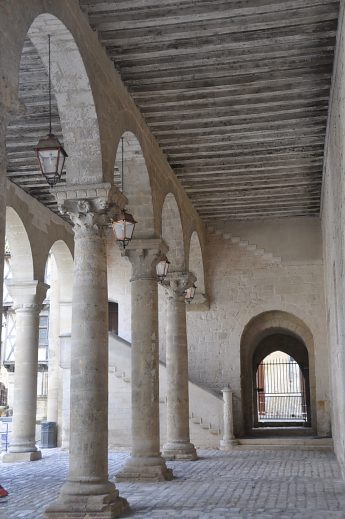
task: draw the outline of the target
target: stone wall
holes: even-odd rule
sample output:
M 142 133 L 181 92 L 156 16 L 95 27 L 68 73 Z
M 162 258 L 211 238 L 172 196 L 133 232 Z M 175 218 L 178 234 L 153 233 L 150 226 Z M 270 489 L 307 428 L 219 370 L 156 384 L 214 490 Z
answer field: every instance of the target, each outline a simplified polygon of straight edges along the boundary
M 210 390 L 219 390 L 228 383 L 235 392 L 235 426 L 237 435 L 243 433 L 241 393 L 240 344 L 244 328 L 252 318 L 263 312 L 277 310 L 288 313 L 303 321 L 312 334 L 315 357 L 316 401 L 316 418 L 315 431 L 322 435 L 330 434 L 328 360 L 325 327 L 323 284 L 323 274 L 320 221 L 316 219 L 295 219 L 288 222 L 274 221 L 258 224 L 241 224 L 241 231 L 244 239 L 231 241 L 230 236 L 238 237 L 239 224 L 208 236 L 206 250 L 206 289 L 210 302 L 210 310 L 194 311 L 192 304 L 188 308 L 188 331 L 190 366 L 190 380 Z M 109 298 L 119 302 L 120 324 L 120 335 L 130 341 L 129 319 L 130 303 L 128 296 L 130 271 L 111 242 L 109 248 Z M 160 287 L 159 293 L 160 345 L 161 360 L 165 361 L 165 291 Z M 269 245 L 275 254 L 268 253 Z M 258 253 L 265 245 L 265 253 Z
M 333 433 L 335 450 L 343 472 L 345 476 L 345 380 L 344 376 L 345 366 L 345 331 L 344 310 L 345 306 L 344 289 L 344 266 L 345 206 L 344 202 L 345 186 L 344 176 L 345 166 L 344 153 L 345 131 L 344 127 L 345 115 L 344 99 L 345 95 L 345 77 L 344 2 L 342 2 L 339 20 L 337 45 L 334 68 L 328 125 L 328 132 L 325 149 L 323 194 L 322 199 L 322 222 L 325 269 L 326 305 L 332 389 Z

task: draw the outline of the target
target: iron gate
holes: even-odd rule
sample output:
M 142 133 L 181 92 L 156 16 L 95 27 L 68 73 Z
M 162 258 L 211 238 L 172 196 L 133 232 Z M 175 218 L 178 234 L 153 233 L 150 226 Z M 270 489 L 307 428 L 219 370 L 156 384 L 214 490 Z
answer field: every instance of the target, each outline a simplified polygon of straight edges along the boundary
M 297 362 L 291 356 L 287 362 L 280 359 L 271 359 L 265 362 L 265 360 L 259 364 L 256 375 L 256 380 L 258 421 L 262 423 L 270 422 L 289 423 L 303 422 L 304 423 L 308 421 L 308 409 L 306 395 L 306 385 L 305 376 Z

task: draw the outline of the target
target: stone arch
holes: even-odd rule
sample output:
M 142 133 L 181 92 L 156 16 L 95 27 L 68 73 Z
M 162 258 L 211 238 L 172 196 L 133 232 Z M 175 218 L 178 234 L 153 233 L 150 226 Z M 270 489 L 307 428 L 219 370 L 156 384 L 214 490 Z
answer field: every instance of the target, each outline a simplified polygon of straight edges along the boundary
M 192 306 L 202 304 L 208 307 L 207 300 L 205 284 L 204 264 L 201 246 L 199 238 L 197 231 L 193 231 L 190 238 L 189 247 L 189 253 L 188 257 L 189 269 L 196 277 L 196 283 L 195 281 L 196 289 L 195 296 L 192 302 Z
M 6 209 L 6 236 L 8 241 L 11 254 L 11 265 L 13 274 L 13 278 L 19 281 L 34 281 L 34 265 L 31 245 L 28 234 L 23 222 L 16 211 L 11 207 L 7 206 Z
M 53 243 L 50 249 L 50 251 L 54 257 L 56 265 L 59 282 L 60 294 L 60 299 L 67 301 L 72 301 L 73 285 L 73 257 L 71 252 L 69 248 L 66 243 L 62 240 L 58 240 Z
M 117 148 L 114 169 L 114 184 L 121 190 L 128 200 L 128 209 L 133 215 L 137 222 L 135 230 L 135 238 L 151 238 L 155 236 L 155 231 L 154 214 L 150 179 L 144 155 L 139 140 L 133 132 L 129 131 L 125 131 L 120 138 Z
M 162 237 L 168 246 L 169 247 L 168 256 L 170 263 L 170 271 L 185 271 L 186 267 L 183 230 L 180 212 L 179 208 L 174 195 L 172 193 L 168 193 L 165 198 L 162 209 Z
M 101 142 L 97 115 L 90 83 L 80 51 L 72 34 L 60 19 L 48 12 L 37 16 L 31 24 L 27 34 L 46 69 L 48 68 L 48 44 L 47 35 L 51 34 L 51 66 L 52 88 L 57 102 L 63 136 L 64 146 L 68 154 L 68 159 L 66 163 L 67 183 L 85 183 L 102 182 L 103 176 Z M 42 129 L 42 137 L 48 132 L 48 126 Z
M 282 344 L 285 352 L 293 351 L 293 356 L 299 364 L 305 361 L 305 354 L 302 349 L 306 349 L 309 366 L 310 416 L 310 422 L 312 433 L 316 433 L 317 428 L 316 419 L 316 390 L 314 340 L 311 331 L 303 321 L 291 313 L 278 310 L 274 310 L 261 313 L 252 318 L 245 327 L 242 334 L 240 351 L 241 361 L 241 377 L 242 409 L 245 434 L 251 434 L 254 424 L 254 414 L 255 408 L 253 387 L 254 389 L 256 371 L 254 367 L 261 357 L 274 350 L 274 344 L 270 338 L 279 334 L 284 338 Z M 264 348 L 258 355 L 258 347 L 262 343 Z

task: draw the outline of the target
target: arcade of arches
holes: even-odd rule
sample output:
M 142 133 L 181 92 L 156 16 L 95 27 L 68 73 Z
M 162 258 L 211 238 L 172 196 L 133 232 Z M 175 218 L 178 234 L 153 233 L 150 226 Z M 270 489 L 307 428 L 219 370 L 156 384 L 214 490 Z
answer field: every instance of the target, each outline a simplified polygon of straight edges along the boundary
M 2 455 L 2 463 L 40 461 L 41 421 L 55 424 L 57 446 L 69 452 L 69 472 L 57 498 L 45 509 L 45 518 L 114 518 L 126 513 L 128 502 L 108 477 L 108 449 L 126 449 L 130 451 L 116 481 L 169 481 L 175 476 L 166 461 L 198 461 L 198 448 L 221 449 L 231 452 L 244 437 L 289 436 L 331 438 L 339 465 L 345 477 L 345 292 L 344 288 L 345 242 L 345 153 L 345 42 L 344 1 L 236 2 L 233 7 L 224 2 L 156 1 L 115 2 L 92 0 L 25 0 L 0 1 L 0 248 L 4 251 L 0 263 L 4 272 L 0 380 L 0 424 L 9 424 L 9 447 Z M 51 35 L 51 123 L 68 155 L 60 183 L 50 189 L 40 173 L 33 149 L 49 125 L 47 34 Z M 111 223 L 124 208 L 137 220 L 133 238 L 124 250 L 117 245 Z M 160 283 L 155 269 L 165 255 L 170 262 L 167 277 Z M 196 286 L 193 301 L 185 302 L 186 289 Z

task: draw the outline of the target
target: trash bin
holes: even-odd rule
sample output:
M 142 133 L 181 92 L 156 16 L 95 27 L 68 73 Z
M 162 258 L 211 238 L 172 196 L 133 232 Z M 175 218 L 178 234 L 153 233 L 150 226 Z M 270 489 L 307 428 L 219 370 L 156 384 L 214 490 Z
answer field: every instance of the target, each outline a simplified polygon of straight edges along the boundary
M 41 440 L 40 444 L 41 448 L 52 448 L 57 447 L 57 426 L 56 422 L 42 421 L 41 424 Z

